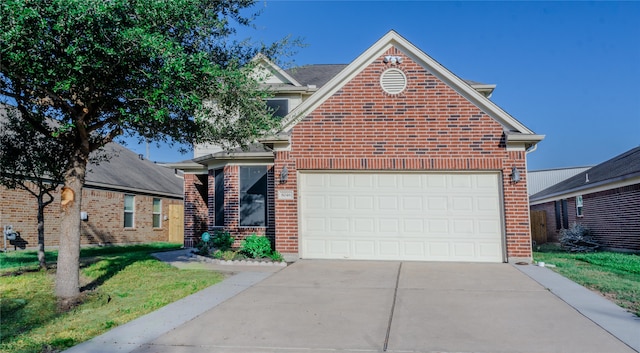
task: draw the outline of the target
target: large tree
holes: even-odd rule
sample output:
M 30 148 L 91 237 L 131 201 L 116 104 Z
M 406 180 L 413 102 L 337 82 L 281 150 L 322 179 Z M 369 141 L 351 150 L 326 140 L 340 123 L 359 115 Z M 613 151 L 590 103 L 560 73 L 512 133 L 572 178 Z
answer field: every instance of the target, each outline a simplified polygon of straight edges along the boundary
M 53 193 L 62 182 L 69 152 L 68 147 L 50 139 L 23 122 L 14 106 L 0 104 L 0 164 L 2 168 L 0 175 L 0 185 L 13 189 L 24 190 L 35 198 L 37 205 L 37 232 L 38 236 L 37 255 L 40 267 L 46 270 L 45 249 L 45 223 L 44 212 L 46 207 L 54 201 Z
M 241 144 L 273 127 L 276 123 L 268 112 L 263 100 L 267 93 L 260 89 L 260 79 L 251 73 L 252 59 L 259 51 L 272 56 L 280 47 L 281 42 L 267 47 L 229 40 L 238 26 L 250 26 L 253 1 L 238 0 L 3 0 L 0 5 L 0 94 L 15 100 L 24 124 L 70 148 L 62 193 L 60 248 L 57 262 L 56 293 L 62 299 L 76 297 L 79 293 L 79 267 L 81 191 L 90 154 L 118 136 L 130 135 L 153 141 L 169 141 L 181 143 L 210 142 L 232 145 Z

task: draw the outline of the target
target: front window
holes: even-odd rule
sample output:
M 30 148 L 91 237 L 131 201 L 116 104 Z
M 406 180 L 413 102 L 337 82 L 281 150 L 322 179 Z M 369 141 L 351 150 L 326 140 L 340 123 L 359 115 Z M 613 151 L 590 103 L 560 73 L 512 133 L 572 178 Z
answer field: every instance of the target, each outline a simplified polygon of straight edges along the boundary
M 267 223 L 266 218 L 267 212 L 266 208 L 267 192 L 267 166 L 240 166 L 240 226 L 253 226 L 266 227 Z
M 135 197 L 134 195 L 125 195 L 124 198 L 124 227 L 127 228 L 133 228 L 134 226 L 134 217 L 135 209 L 134 205 Z
M 162 214 L 161 199 L 157 198 L 153 198 L 153 217 L 152 215 L 153 228 L 161 228 L 161 218 Z

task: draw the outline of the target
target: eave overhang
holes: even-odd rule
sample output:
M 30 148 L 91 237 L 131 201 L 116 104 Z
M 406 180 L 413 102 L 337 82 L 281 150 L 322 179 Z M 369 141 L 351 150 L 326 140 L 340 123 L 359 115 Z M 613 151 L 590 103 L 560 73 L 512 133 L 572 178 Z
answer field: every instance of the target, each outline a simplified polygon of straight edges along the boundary
M 506 143 L 507 147 L 522 147 L 526 150 L 534 146 L 545 138 L 545 135 L 535 134 L 526 134 L 515 132 L 505 132 L 506 139 Z

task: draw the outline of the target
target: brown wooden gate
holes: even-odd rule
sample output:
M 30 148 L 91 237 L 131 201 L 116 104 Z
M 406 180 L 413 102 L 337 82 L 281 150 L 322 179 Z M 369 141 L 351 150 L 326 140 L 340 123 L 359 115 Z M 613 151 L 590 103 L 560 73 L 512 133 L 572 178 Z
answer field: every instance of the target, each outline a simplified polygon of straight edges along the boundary
M 538 245 L 543 244 L 547 242 L 547 230 L 546 211 L 530 211 L 531 233 L 532 238 L 533 242 Z
M 183 205 L 178 204 L 176 205 L 169 205 L 169 242 L 176 243 L 184 244 L 184 209 Z

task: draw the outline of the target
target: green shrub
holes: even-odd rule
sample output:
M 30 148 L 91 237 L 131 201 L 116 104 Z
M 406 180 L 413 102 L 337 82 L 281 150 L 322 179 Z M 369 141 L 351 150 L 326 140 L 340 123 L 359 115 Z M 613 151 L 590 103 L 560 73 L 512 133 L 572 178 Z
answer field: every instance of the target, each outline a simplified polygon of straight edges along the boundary
M 211 241 L 206 242 L 202 240 L 201 240 L 196 244 L 197 254 L 200 255 L 205 256 L 209 256 L 213 247 L 211 243 Z
M 213 247 L 216 249 L 223 251 L 229 250 L 233 244 L 235 239 L 228 231 L 224 231 L 216 230 L 213 236 L 210 241 Z
M 264 236 L 260 236 L 253 234 L 242 241 L 241 246 L 241 251 L 249 256 L 249 257 L 257 259 L 258 258 L 263 258 L 269 256 L 271 253 L 271 244 L 269 240 Z
M 224 251 L 222 252 L 229 250 L 233 244 L 235 239 L 231 236 L 229 232 L 216 230 L 213 236 L 207 241 L 200 240 L 196 246 L 197 254 L 204 256 L 209 256 L 213 249 Z
M 277 251 L 274 250 L 269 256 L 270 259 L 275 262 L 280 262 L 284 261 L 284 259 L 282 255 Z

